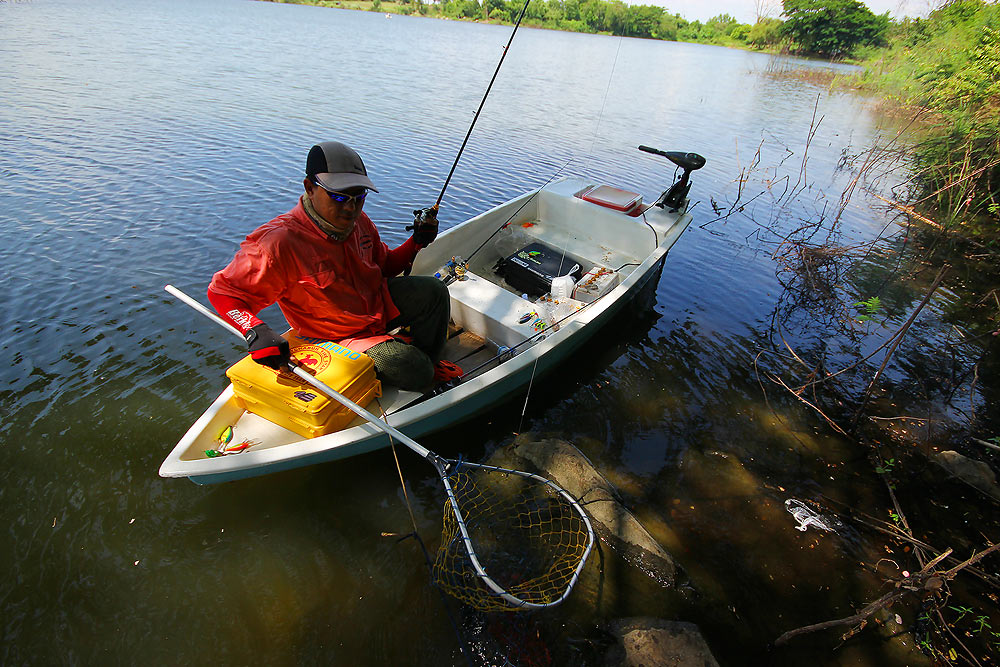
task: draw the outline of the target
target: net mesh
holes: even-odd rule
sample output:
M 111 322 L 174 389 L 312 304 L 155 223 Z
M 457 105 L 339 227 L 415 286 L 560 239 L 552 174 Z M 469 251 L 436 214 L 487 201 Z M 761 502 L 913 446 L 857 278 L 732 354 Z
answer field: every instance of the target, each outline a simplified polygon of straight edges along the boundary
M 509 471 L 498 471 L 467 464 L 449 478 L 477 558 L 488 576 L 509 594 L 526 603 L 546 606 L 560 600 L 573 582 L 578 567 L 587 554 L 592 534 L 580 511 L 552 487 L 540 481 Z M 478 575 L 469 556 L 450 501 L 446 501 L 441 545 L 436 557 L 433 570 L 434 582 L 452 596 L 473 608 L 482 611 L 516 611 L 524 608 L 496 594 Z

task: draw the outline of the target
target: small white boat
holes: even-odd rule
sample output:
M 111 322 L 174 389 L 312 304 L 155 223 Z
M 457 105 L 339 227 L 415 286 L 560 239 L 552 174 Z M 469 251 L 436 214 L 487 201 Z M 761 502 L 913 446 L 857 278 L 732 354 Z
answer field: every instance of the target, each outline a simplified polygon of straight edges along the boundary
M 576 178 L 564 178 L 498 206 L 440 234 L 436 241 L 418 254 L 412 270 L 415 275 L 435 275 L 453 258 L 465 258 L 456 278 L 448 275 L 453 325 L 444 356 L 464 369 L 463 377 L 425 395 L 382 385 L 382 398 L 363 407 L 378 415 L 383 409 L 391 426 L 416 439 L 490 409 L 563 361 L 617 313 L 651 280 L 658 280 L 666 254 L 691 222 L 687 209 L 688 175 L 705 163 L 697 154 L 669 153 L 639 147 L 667 157 L 683 168 L 683 175 L 653 205 L 643 203 L 636 193 Z M 243 409 L 230 385 L 189 429 L 162 463 L 159 472 L 162 477 L 186 477 L 202 485 L 250 477 L 353 456 L 390 445 L 384 432 L 359 417 L 339 431 L 308 439 Z M 555 294 L 527 295 L 511 274 L 509 259 L 536 242 L 558 254 L 561 267 L 577 270 L 573 279 L 553 280 Z M 217 448 L 219 436 L 231 426 L 234 440 L 255 443 L 238 454 L 211 456 L 205 453 Z

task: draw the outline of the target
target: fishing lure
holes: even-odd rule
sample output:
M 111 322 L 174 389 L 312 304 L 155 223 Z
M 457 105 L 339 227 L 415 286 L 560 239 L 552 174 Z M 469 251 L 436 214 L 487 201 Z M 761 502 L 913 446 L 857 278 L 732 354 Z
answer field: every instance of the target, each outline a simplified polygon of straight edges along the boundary
M 220 435 L 220 446 L 215 449 L 210 449 L 203 451 L 208 458 L 212 458 L 234 454 L 242 453 L 252 446 L 260 444 L 260 442 L 252 439 L 245 439 L 234 445 L 228 444 L 232 439 L 231 427 L 227 428 L 229 434 L 228 440 L 225 443 L 221 443 L 222 438 Z

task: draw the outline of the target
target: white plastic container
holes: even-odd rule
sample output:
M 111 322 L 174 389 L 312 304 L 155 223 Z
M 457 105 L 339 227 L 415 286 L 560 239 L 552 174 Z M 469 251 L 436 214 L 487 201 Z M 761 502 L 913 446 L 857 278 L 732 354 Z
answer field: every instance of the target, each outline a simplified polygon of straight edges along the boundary
M 552 300 L 560 300 L 570 298 L 575 285 L 575 281 L 572 275 L 565 275 L 556 277 L 552 279 L 552 284 L 550 293 Z
M 555 321 L 559 322 L 573 314 L 582 308 L 585 304 L 571 298 L 565 298 L 556 301 L 552 312 Z

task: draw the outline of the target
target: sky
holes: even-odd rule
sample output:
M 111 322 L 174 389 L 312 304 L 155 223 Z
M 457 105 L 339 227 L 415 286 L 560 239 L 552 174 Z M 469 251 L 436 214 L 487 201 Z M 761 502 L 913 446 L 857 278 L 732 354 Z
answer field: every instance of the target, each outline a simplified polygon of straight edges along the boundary
M 742 23 L 753 23 L 756 18 L 756 9 L 758 5 L 771 8 L 770 16 L 777 16 L 780 12 L 781 0 L 629 0 L 629 4 L 654 4 L 664 6 L 672 13 L 678 13 L 686 19 L 704 21 L 714 16 L 728 13 Z M 907 16 L 925 16 L 932 5 L 940 4 L 932 0 L 860 0 L 876 14 L 882 14 L 888 10 L 893 17 L 900 18 Z

